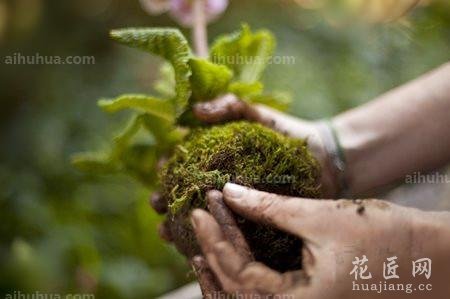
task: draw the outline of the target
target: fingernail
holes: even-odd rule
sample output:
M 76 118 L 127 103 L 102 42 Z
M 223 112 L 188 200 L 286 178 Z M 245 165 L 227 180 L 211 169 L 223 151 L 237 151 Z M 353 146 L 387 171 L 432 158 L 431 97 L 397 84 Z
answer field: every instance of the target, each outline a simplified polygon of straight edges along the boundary
M 200 214 L 198 209 L 196 209 L 192 211 L 190 219 L 191 221 L 191 223 L 194 229 L 196 229 L 199 225 L 201 215 L 198 214 Z
M 223 191 L 226 197 L 237 198 L 241 198 L 244 194 L 246 192 L 246 188 L 236 184 L 231 183 L 227 183 L 224 187 Z
M 204 103 L 198 103 L 194 105 L 194 109 L 198 111 L 202 111 L 203 112 L 209 110 L 210 105 L 211 107 L 210 103 L 206 102 Z

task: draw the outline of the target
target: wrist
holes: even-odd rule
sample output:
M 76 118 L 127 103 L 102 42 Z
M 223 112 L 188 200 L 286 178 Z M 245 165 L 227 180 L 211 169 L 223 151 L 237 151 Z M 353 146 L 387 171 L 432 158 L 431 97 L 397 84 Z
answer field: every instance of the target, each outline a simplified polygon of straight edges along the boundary
M 320 121 L 314 123 L 317 137 L 316 148 L 315 153 L 319 160 L 321 165 L 321 181 L 323 192 L 323 198 L 337 198 L 347 193 L 347 184 L 345 176 L 346 168 L 346 160 L 340 144 L 339 138 L 336 133 L 332 123 L 328 121 Z
M 358 196 L 374 187 L 380 175 L 384 174 L 380 172 L 378 164 L 370 161 L 372 157 L 382 141 L 376 130 L 362 130 L 358 124 L 354 124 L 345 114 L 336 117 L 331 120 L 341 147 L 346 159 L 345 179 L 347 184 L 347 193 L 353 196 Z

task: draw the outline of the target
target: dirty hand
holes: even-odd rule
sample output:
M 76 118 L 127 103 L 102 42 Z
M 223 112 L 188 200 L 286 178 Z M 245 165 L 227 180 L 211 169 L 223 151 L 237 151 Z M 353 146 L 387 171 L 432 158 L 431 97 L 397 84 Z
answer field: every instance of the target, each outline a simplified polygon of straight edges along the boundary
M 356 291 L 354 284 L 371 284 L 384 288 L 380 283 L 403 284 L 406 289 L 410 283 L 415 298 L 443 298 L 450 293 L 450 287 L 448 283 L 450 258 L 450 213 L 432 213 L 403 207 L 377 200 L 354 201 L 342 200 L 335 201 L 302 199 L 275 195 L 229 183 L 224 186 L 223 195 L 225 204 L 235 212 L 251 220 L 268 224 L 290 233 L 302 239 L 304 243 L 303 253 L 303 270 L 294 272 L 279 273 L 260 263 L 250 260 L 225 232 L 230 226 L 221 224 L 216 217 L 202 210 L 195 210 L 192 214 L 192 221 L 196 235 L 205 258 L 221 286 L 226 292 L 253 295 L 257 298 L 266 295 L 285 295 L 291 298 L 326 299 L 341 298 L 394 298 L 412 297 L 405 291 Z M 432 275 L 427 279 L 424 274 L 413 277 L 412 270 L 413 262 L 422 258 L 432 259 Z M 387 274 L 400 276 L 389 281 L 384 276 L 383 263 L 394 267 Z M 419 290 L 420 286 L 426 289 L 429 284 L 433 290 Z
M 329 157 L 322 140 L 321 131 L 317 122 L 306 121 L 283 113 L 263 105 L 251 105 L 240 100 L 235 95 L 229 94 L 208 102 L 200 103 L 196 104 L 193 108 L 194 115 L 201 121 L 205 123 L 212 124 L 238 120 L 246 120 L 259 123 L 263 125 L 271 128 L 285 135 L 295 138 L 307 139 L 309 149 L 320 164 L 322 169 L 322 176 L 321 181 L 324 198 L 333 198 L 338 191 L 335 171 L 328 161 Z

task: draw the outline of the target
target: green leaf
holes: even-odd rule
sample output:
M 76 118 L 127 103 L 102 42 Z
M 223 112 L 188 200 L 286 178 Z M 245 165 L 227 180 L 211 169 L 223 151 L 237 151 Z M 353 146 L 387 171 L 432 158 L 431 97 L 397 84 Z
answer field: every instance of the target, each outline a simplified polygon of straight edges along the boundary
M 176 96 L 175 89 L 176 84 L 175 80 L 173 67 L 168 63 L 163 63 L 160 68 L 159 73 L 160 71 L 160 75 L 156 80 L 153 86 L 156 91 L 164 97 L 167 98 L 173 98 Z
M 191 85 L 194 99 L 197 101 L 203 101 L 212 99 L 225 92 L 233 76 L 232 71 L 225 66 L 212 63 L 204 59 L 193 58 L 188 62 L 191 68 L 192 74 L 190 78 Z
M 126 109 L 133 109 L 153 115 L 160 117 L 169 121 L 173 121 L 173 107 L 169 101 L 159 99 L 148 96 L 136 94 L 131 94 L 127 95 L 122 95 L 115 99 L 111 100 L 107 100 L 103 99 L 98 101 L 98 105 L 104 110 L 108 112 L 115 112 Z
M 110 34 L 113 39 L 123 44 L 149 52 L 162 57 L 171 63 L 175 74 L 175 80 L 176 84 L 175 88 L 176 94 L 174 101 L 175 110 L 178 116 L 184 111 L 188 103 L 188 100 L 191 94 L 191 90 L 189 82 L 189 78 L 191 74 L 188 63 L 191 53 L 187 40 L 178 29 L 166 28 L 132 28 L 128 29 L 113 30 Z
M 275 38 L 269 31 L 263 30 L 252 33 L 250 29 L 247 25 L 243 25 L 240 31 L 220 37 L 216 40 L 211 48 L 210 57 L 212 62 L 225 65 L 234 71 L 235 75 L 239 81 L 250 83 L 259 80 L 273 53 L 275 48 Z
M 155 146 L 150 145 L 146 144 L 133 144 L 128 147 L 124 151 L 121 156 L 121 161 L 126 172 L 133 177 L 137 179 L 143 184 L 147 186 L 155 186 L 157 179 L 157 173 L 156 168 L 158 159 L 156 150 Z
M 169 139 L 173 137 L 173 131 L 169 130 L 165 131 L 167 141 L 155 144 L 154 140 L 159 140 L 155 136 L 162 136 L 162 131 L 150 136 L 148 133 L 148 122 L 155 121 L 159 124 L 163 123 L 167 126 L 159 127 L 159 130 L 168 129 L 170 124 L 163 119 L 147 114 L 135 115 L 129 122 L 125 129 L 114 138 L 112 147 L 109 153 L 100 152 L 96 153 L 85 153 L 77 154 L 72 157 L 72 164 L 81 171 L 91 174 L 108 174 L 122 172 L 126 173 L 135 178 L 148 187 L 154 186 L 157 179 L 156 170 L 157 161 L 162 152 L 166 152 L 165 146 L 169 145 Z M 144 140 L 136 140 L 143 128 L 147 130 Z M 151 141 L 149 144 L 149 136 Z
M 111 160 L 118 160 L 122 154 L 129 146 L 133 137 L 136 135 L 143 125 L 143 120 L 145 113 L 140 115 L 134 115 L 133 117 L 122 131 L 114 137 L 113 141 L 114 143 L 111 154 Z
M 89 152 L 81 153 L 74 154 L 71 158 L 71 164 L 79 170 L 86 173 L 93 174 L 109 174 L 117 172 L 119 170 L 117 166 L 110 160 L 109 156 L 103 153 Z
M 147 114 L 141 114 L 133 117 L 125 129 L 114 138 L 114 143 L 111 158 L 113 161 L 117 160 L 125 172 L 132 176 L 148 187 L 154 186 L 157 179 L 157 173 L 156 169 L 158 158 L 172 149 L 176 143 L 180 142 L 183 136 L 173 124 L 164 119 Z M 147 137 L 145 138 L 137 138 L 139 137 Z
M 274 93 L 259 95 L 251 96 L 247 101 L 251 103 L 256 103 L 265 105 L 281 111 L 286 111 L 289 107 L 292 102 L 292 98 L 290 94 L 286 92 L 272 92 Z
M 163 152 L 165 151 L 169 151 L 176 143 L 181 141 L 184 135 L 184 133 L 172 123 L 160 118 L 155 117 L 151 115 L 145 115 L 143 118 L 143 126 L 147 131 L 151 133 L 155 140 L 158 150 Z
M 177 118 L 177 124 L 183 127 L 187 127 L 192 129 L 198 127 L 204 126 L 206 124 L 202 122 L 194 115 L 194 114 L 192 109 L 188 109 L 190 110 L 187 110 L 183 113 Z
M 261 95 L 262 91 L 263 93 L 263 88 L 264 88 L 262 83 L 258 81 L 251 83 L 238 82 L 234 82 L 230 84 L 228 91 L 234 94 L 239 98 L 242 99 L 246 99 L 250 97 Z

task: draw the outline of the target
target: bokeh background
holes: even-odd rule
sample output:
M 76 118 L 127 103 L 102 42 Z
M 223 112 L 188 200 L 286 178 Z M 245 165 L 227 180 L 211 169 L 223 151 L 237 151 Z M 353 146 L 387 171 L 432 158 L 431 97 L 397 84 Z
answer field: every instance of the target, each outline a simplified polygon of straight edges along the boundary
M 103 114 L 96 106 L 96 99 L 127 93 L 152 93 L 152 83 L 156 78 L 160 60 L 144 53 L 117 45 L 108 39 L 108 31 L 113 28 L 132 26 L 177 26 L 166 16 L 149 16 L 142 10 L 138 1 L 104 0 L 0 0 L 0 293 L 2 297 L 15 291 L 61 294 L 78 293 L 96 294 L 96 298 L 152 298 L 194 280 L 185 261 L 171 246 L 163 243 L 157 236 L 156 227 L 160 219 L 148 206 L 149 191 L 127 177 L 91 177 L 83 175 L 71 167 L 69 156 L 75 152 L 102 147 L 125 121 L 126 113 L 115 116 Z M 340 21 L 335 9 L 311 9 L 310 1 L 241 0 L 232 2 L 223 17 L 210 26 L 210 37 L 237 29 L 242 21 L 254 28 L 264 27 L 273 31 L 278 39 L 277 55 L 295 56 L 295 64 L 271 65 L 263 79 L 269 89 L 290 91 L 294 96 L 291 114 L 310 119 L 327 117 L 362 103 L 443 63 L 450 60 L 450 1 L 430 1 L 394 22 L 348 24 Z M 95 56 L 95 65 L 11 65 L 4 62 L 5 57 L 16 53 L 24 55 Z

